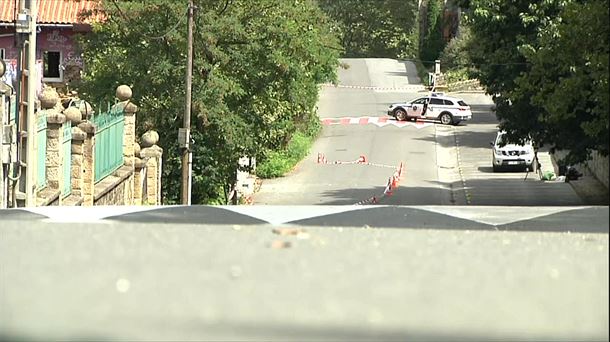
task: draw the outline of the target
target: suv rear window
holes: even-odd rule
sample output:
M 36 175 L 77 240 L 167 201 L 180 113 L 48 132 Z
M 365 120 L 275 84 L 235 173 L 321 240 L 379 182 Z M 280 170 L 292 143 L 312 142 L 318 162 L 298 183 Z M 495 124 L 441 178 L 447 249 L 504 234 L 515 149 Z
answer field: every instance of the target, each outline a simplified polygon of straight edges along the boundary
M 449 106 L 453 106 L 455 104 L 451 101 L 446 99 L 444 100 L 444 104 Z
M 430 104 L 433 105 L 443 105 L 444 103 L 442 99 L 435 98 L 431 98 L 430 100 Z
M 459 102 L 458 100 L 458 104 L 461 106 L 468 106 L 464 101 L 460 100 Z

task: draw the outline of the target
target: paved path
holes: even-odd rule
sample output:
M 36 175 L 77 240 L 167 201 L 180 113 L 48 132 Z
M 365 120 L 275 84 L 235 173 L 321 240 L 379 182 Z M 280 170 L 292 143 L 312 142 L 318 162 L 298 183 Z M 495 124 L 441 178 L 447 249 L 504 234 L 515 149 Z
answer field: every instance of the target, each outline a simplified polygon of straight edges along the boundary
M 564 341 L 605 340 L 608 336 L 608 233 L 554 233 L 546 231 L 498 231 L 449 217 L 427 221 L 415 208 L 375 207 L 377 214 L 361 210 L 348 216 L 362 224 L 382 213 L 387 219 L 380 222 L 408 222 L 410 217 L 428 225 L 421 229 L 335 226 L 238 224 L 232 225 L 205 224 L 206 215 L 196 215 L 197 206 L 186 211 L 153 215 L 154 221 L 109 220 L 71 224 L 39 220 L 0 220 L 0 340 L 191 341 L 304 341 L 319 340 L 440 341 L 541 340 Z M 450 221 L 456 222 L 460 229 L 429 229 Z M 170 223 L 185 217 L 198 218 L 200 223 Z M 347 221 L 345 216 L 325 216 L 329 223 Z M 208 212 L 206 217 L 213 219 L 216 214 Z

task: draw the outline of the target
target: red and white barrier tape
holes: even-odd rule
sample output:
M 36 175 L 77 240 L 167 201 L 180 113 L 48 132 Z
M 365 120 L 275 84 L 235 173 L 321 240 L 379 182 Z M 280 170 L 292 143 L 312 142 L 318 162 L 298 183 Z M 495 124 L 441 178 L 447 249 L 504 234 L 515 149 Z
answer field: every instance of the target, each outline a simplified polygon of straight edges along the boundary
M 405 163 L 401 162 L 398 167 L 390 165 L 381 164 L 368 162 L 366 156 L 362 155 L 357 159 L 352 161 L 339 161 L 329 162 L 325 155 L 322 153 L 318 153 L 317 160 L 317 164 L 356 164 L 387 168 L 391 168 L 395 170 L 391 177 L 388 178 L 388 181 L 383 193 L 381 196 L 374 196 L 368 199 L 359 202 L 354 205 L 374 204 L 378 203 L 382 198 L 392 196 L 393 190 L 397 188 L 402 177 L 403 173 L 404 164 Z
M 389 177 L 386 186 L 382 195 L 380 196 L 374 196 L 366 200 L 360 201 L 354 205 L 377 204 L 382 198 L 389 197 L 393 195 L 393 190 L 397 188 L 402 177 L 404 165 L 402 161 L 399 166 L 391 177 Z
M 318 153 L 317 163 L 320 164 L 367 164 L 366 160 L 366 156 L 362 155 L 357 159 L 352 161 L 340 161 L 338 160 L 330 163 L 323 153 Z
M 342 161 L 338 160 L 336 161 L 330 162 L 323 153 L 318 153 L 317 162 L 319 164 L 356 164 L 372 166 L 378 167 L 389 168 L 395 169 L 396 167 L 393 165 L 382 164 L 378 163 L 374 163 L 368 162 L 366 157 L 365 155 L 361 155 L 358 159 L 351 161 Z

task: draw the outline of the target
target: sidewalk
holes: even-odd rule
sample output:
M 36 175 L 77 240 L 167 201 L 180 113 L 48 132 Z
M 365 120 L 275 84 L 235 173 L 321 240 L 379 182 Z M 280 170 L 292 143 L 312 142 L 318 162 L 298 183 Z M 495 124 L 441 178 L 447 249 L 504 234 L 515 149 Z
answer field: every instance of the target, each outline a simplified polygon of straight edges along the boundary
M 584 205 L 609 205 L 610 202 L 608 189 L 598 180 L 593 176 L 584 171 L 584 175 L 577 180 L 569 181 L 576 194 L 580 197 Z M 558 166 L 554 159 L 549 155 L 548 160 L 552 165 L 555 173 L 558 174 Z
M 590 205 L 609 205 L 609 192 L 602 183 L 592 176 L 587 175 L 582 177 L 577 180 L 569 181 L 569 183 L 572 187 L 576 193 L 582 200 L 583 204 Z

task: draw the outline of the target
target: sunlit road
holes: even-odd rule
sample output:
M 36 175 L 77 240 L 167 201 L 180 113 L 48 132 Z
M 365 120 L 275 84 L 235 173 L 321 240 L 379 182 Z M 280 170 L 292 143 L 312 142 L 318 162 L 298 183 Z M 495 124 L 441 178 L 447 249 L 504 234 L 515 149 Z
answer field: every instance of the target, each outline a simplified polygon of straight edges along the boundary
M 397 122 L 385 114 L 390 103 L 413 99 L 428 94 L 422 88 L 412 63 L 385 59 L 345 59 L 346 69 L 339 69 L 340 86 L 326 86 L 322 88 L 319 111 L 324 126 L 321 135 L 312 148 L 309 155 L 286 177 L 263 181 L 261 189 L 254 198 L 256 204 L 294 205 L 312 204 L 339 205 L 362 203 L 374 197 L 382 204 L 417 205 L 539 205 L 546 206 L 583 204 L 568 183 L 543 183 L 533 174 L 524 180 L 526 173 L 521 171 L 491 173 L 491 150 L 489 143 L 495 136 L 497 121 L 491 110 L 491 98 L 481 93 L 461 93 L 453 95 L 464 99 L 473 108 L 473 120 L 456 126 L 446 126 L 433 122 Z M 404 167 L 402 178 L 392 196 L 383 196 L 389 178 L 402 161 Z M 384 165 L 376 166 L 356 164 L 332 164 L 336 161 L 348 162 L 357 160 L 361 156 L 365 156 L 368 162 Z M 549 155 L 541 152 L 540 157 L 544 170 L 554 170 Z M 318 157 L 321 153 L 330 164 L 318 164 Z
M 608 339 L 608 207 L 567 213 L 568 217 L 605 216 L 605 233 L 581 233 L 579 225 L 573 233 L 545 231 L 564 224 L 550 225 L 544 215 L 535 223 L 517 225 L 524 229 L 544 229 L 540 231 L 496 231 L 476 222 L 427 214 L 416 209 L 382 208 L 331 216 L 318 220 L 339 223 L 346 227 L 305 226 L 294 234 L 283 225 L 239 224 L 218 224 L 209 222 L 239 222 L 240 217 L 214 214 L 212 208 L 194 207 L 166 215 L 138 213 L 125 220 L 81 223 L 46 223 L 37 219 L 0 220 L 0 340 L 173 341 L 309 341 L 313 340 L 444 341 L 580 341 Z M 368 228 L 357 225 L 365 221 L 375 227 L 391 225 L 396 228 Z M 455 229 L 419 229 L 428 226 L 449 227 L 452 221 Z M 275 213 L 290 212 L 288 208 L 272 208 Z M 599 219 L 589 229 L 596 230 L 603 225 Z M 72 209 L 72 220 L 84 212 Z M 66 220 L 66 214 L 55 219 Z
M 456 127 L 433 124 L 398 123 L 384 118 L 388 103 L 420 95 L 411 65 L 389 60 L 353 60 L 349 69 L 340 70 L 341 87 L 324 87 L 319 105 L 325 125 L 309 156 L 288 177 L 265 182 L 254 204 L 313 204 L 309 206 L 222 206 L 52 207 L 0 211 L 0 341 L 84 340 L 89 341 L 372 341 L 608 341 L 609 293 L 608 207 L 583 207 L 567 183 L 543 183 L 520 172 L 491 173 L 489 144 L 496 129 L 488 98 L 481 94 L 462 94 L 475 110 L 473 121 Z M 382 204 L 408 204 L 412 206 L 345 206 L 382 194 L 388 178 L 403 161 L 403 178 L 392 196 L 379 199 Z M 374 165 L 332 163 L 354 161 L 362 155 Z M 316 163 L 319 151 L 330 163 Z

